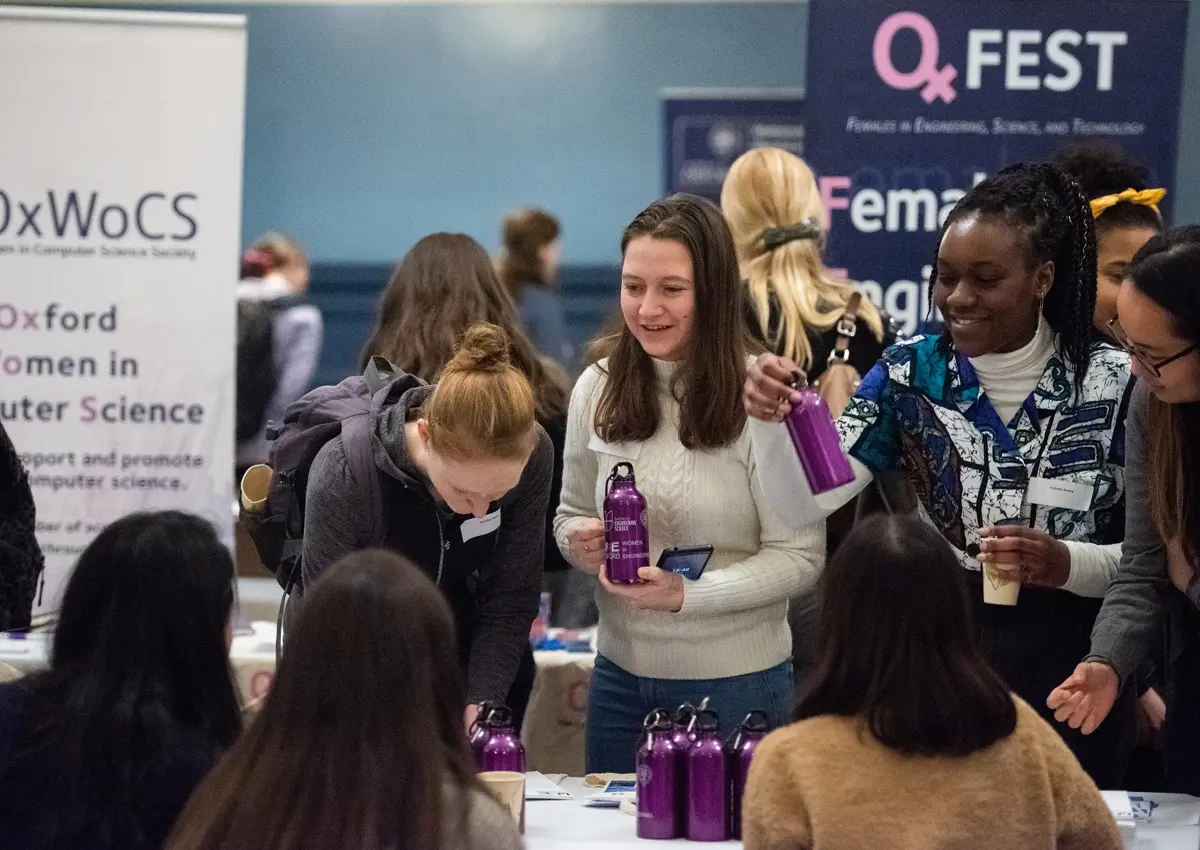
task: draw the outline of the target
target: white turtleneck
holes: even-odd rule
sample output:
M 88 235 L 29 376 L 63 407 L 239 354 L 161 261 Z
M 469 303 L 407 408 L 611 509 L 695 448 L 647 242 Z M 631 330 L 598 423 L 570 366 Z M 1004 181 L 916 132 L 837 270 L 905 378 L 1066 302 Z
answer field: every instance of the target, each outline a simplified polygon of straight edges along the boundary
M 1010 353 L 996 353 L 970 358 L 981 388 L 1006 426 L 1010 422 L 1026 399 L 1036 388 L 1054 349 L 1055 335 L 1044 318 L 1039 317 L 1037 329 L 1031 341 L 1021 348 Z
M 792 652 L 786 600 L 813 587 L 825 556 L 824 522 L 792 530 L 772 512 L 754 474 L 749 428 L 726 446 L 709 450 L 688 450 L 679 440 L 679 406 L 668 389 L 679 364 L 655 360 L 655 369 L 661 418 L 656 434 L 638 443 L 609 444 L 597 437 L 593 425 L 596 407 L 607 378 L 603 361 L 580 376 L 572 395 L 565 443 L 562 493 L 553 531 L 561 550 L 568 558 L 567 532 L 583 518 L 602 518 L 606 481 L 615 462 L 628 461 L 635 467 L 637 487 L 646 498 L 651 564 L 656 563 L 662 548 L 710 543 L 715 549 L 706 571 L 698 581 L 685 581 L 683 609 L 674 614 L 636 609 L 626 601 L 601 590 L 596 594 L 600 615 L 598 649 L 606 658 L 634 675 L 667 679 L 713 679 L 758 672 L 786 661 Z

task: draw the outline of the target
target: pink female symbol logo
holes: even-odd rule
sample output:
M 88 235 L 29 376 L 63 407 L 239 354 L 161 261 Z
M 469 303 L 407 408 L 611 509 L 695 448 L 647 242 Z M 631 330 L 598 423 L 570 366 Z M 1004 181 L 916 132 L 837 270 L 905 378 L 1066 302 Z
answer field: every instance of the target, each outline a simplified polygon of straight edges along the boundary
M 957 70 L 949 63 L 939 69 L 937 65 L 939 58 L 939 39 L 934 25 L 924 16 L 915 12 L 898 12 L 884 19 L 875 35 L 873 47 L 873 58 L 876 72 L 886 85 L 898 90 L 909 90 L 924 86 L 920 94 L 928 104 L 939 98 L 948 104 L 956 98 L 956 92 L 950 84 L 957 76 Z M 910 29 L 917 33 L 921 46 L 920 58 L 915 69 L 909 72 L 902 72 L 896 69 L 892 61 L 892 43 L 897 33 L 905 29 Z

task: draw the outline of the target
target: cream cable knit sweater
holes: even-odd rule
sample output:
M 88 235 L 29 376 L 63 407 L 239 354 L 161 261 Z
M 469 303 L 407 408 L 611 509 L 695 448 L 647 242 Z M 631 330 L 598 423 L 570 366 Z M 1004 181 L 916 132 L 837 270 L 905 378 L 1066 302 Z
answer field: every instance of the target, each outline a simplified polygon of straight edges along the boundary
M 616 462 L 627 461 L 634 465 L 638 488 L 647 500 L 652 565 L 665 547 L 705 544 L 714 546 L 714 555 L 700 581 L 685 581 L 685 599 L 680 613 L 642 611 L 602 590 L 597 591 L 600 618 L 599 653 L 633 675 L 667 679 L 723 678 L 761 671 L 788 660 L 792 643 L 786 616 L 788 599 L 813 586 L 824 562 L 825 536 L 823 521 L 795 533 L 776 518 L 756 481 L 748 428 L 727 447 L 710 451 L 689 451 L 678 439 L 679 406 L 669 393 L 669 382 L 678 364 L 655 361 L 663 423 L 655 435 L 642 443 L 606 444 L 593 431 L 594 414 L 605 380 L 603 361 L 582 374 L 572 394 L 566 439 L 563 488 L 554 529 L 559 548 L 568 555 L 567 533 L 581 517 L 601 518 L 606 480 Z

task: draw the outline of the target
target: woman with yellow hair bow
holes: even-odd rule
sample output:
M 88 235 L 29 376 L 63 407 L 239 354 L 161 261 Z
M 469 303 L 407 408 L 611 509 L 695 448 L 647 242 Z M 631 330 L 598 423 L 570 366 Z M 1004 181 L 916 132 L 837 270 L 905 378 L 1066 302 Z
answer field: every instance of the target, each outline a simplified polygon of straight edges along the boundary
M 1093 143 L 1069 146 L 1056 155 L 1056 162 L 1079 183 L 1090 203 L 1096 226 L 1098 286 L 1094 322 L 1098 333 L 1110 335 L 1110 323 L 1115 322 L 1117 295 L 1135 253 L 1151 238 L 1163 230 L 1163 220 L 1158 206 L 1166 194 L 1165 189 L 1148 187 L 1148 170 L 1125 151 L 1111 144 Z

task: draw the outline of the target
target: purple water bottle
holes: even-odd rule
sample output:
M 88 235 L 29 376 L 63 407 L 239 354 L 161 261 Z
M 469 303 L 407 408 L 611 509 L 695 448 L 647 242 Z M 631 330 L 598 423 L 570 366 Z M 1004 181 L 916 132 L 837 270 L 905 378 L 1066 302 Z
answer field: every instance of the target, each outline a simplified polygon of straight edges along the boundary
M 793 404 L 784 420 L 812 492 L 817 495 L 853 481 L 854 473 L 849 461 L 842 449 L 838 433 L 826 404 L 816 391 L 808 386 L 797 388 L 802 397 L 800 401 Z
M 727 746 L 727 753 L 732 780 L 731 821 L 733 838 L 741 840 L 741 809 L 748 773 L 755 750 L 766 735 L 769 728 L 768 717 L 765 712 L 755 710 L 749 713 L 735 731 Z
M 471 726 L 469 736 L 469 745 L 478 770 L 483 771 L 483 748 L 491 736 L 490 716 L 498 704 L 491 702 L 483 702 L 480 706 L 480 710 Z
M 683 703 L 678 708 L 674 716 L 673 730 L 673 738 L 677 747 L 681 753 L 687 753 L 696 737 L 694 726 L 697 709 L 690 703 Z
M 644 726 L 645 732 L 636 757 L 638 817 L 636 831 L 638 838 L 664 840 L 679 838 L 681 834 L 680 785 L 678 779 L 683 769 L 683 753 L 675 746 L 674 729 L 669 713 L 661 709 L 657 709 L 647 716 Z
M 615 464 L 607 482 L 604 504 L 605 546 L 605 559 L 608 580 L 615 584 L 637 584 L 640 580 L 638 572 L 640 568 L 649 566 L 649 547 L 645 497 L 637 490 L 633 466 L 626 461 Z M 620 472 L 622 466 L 628 470 L 627 475 Z
M 730 787 L 728 766 L 721 736 L 719 716 L 708 709 L 697 712 L 696 727 L 696 738 L 686 756 L 687 789 L 687 838 L 692 841 L 714 842 L 727 840 L 729 836 Z
M 525 750 L 513 725 L 511 711 L 506 707 L 501 705 L 495 707 L 490 714 L 488 720 L 490 735 L 482 747 L 481 760 L 481 770 L 486 771 L 502 771 L 525 772 Z

